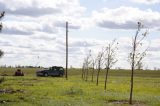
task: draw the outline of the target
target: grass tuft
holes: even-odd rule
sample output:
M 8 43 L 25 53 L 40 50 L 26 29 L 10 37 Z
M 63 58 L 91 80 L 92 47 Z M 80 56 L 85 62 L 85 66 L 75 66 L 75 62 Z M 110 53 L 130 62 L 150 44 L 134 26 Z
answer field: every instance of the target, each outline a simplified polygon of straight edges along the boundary
M 69 89 L 65 91 L 65 94 L 68 95 L 72 96 L 75 95 L 82 95 L 83 94 L 83 90 L 79 88 L 74 87 L 70 87 Z

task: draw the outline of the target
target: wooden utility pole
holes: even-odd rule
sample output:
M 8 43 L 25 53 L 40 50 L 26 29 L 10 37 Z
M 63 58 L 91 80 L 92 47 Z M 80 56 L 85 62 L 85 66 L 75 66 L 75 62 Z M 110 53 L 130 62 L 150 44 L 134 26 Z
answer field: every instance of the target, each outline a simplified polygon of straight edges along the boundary
M 65 75 L 67 81 L 68 79 L 68 22 L 66 22 L 66 70 Z

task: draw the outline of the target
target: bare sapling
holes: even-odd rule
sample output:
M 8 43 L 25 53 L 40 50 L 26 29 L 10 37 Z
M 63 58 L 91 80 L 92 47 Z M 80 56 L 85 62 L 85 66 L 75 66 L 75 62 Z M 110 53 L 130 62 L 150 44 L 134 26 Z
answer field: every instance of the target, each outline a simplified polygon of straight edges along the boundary
M 85 67 L 85 63 L 83 63 L 82 68 L 82 79 L 84 79 L 84 75 Z
M 4 54 L 4 53 L 1 49 L 0 52 L 0 59 Z
M 91 82 L 95 81 L 94 80 L 94 76 L 95 68 L 96 61 L 93 57 L 92 60 L 92 73 Z
M 116 58 L 116 51 L 118 50 L 117 45 L 118 47 L 118 42 L 115 41 L 117 40 L 113 40 L 111 44 L 110 42 L 106 48 L 104 57 L 105 61 L 104 63 L 105 63 L 106 74 L 105 79 L 105 84 L 104 89 L 106 92 L 106 88 L 108 76 L 108 72 L 118 60 Z
M 129 104 L 132 104 L 133 88 L 134 80 L 133 82 L 134 78 L 134 72 L 137 66 L 141 64 L 142 64 L 142 62 L 143 58 L 147 55 L 146 54 L 147 49 L 146 49 L 143 51 L 142 52 L 143 48 L 143 41 L 146 36 L 148 33 L 148 29 L 143 32 L 142 28 L 144 28 L 144 26 L 140 23 L 142 22 L 138 22 L 138 25 L 136 33 L 132 41 L 132 49 L 129 55 L 129 60 L 131 67 L 131 78 L 130 89 L 130 93 Z
M 85 59 L 84 57 L 83 70 L 82 68 L 83 73 L 82 71 L 83 75 L 83 79 L 85 79 L 85 81 L 88 81 L 89 71 L 90 66 L 91 62 L 91 50 L 89 50 L 89 52 L 86 57 Z
M 4 17 L 5 13 L 4 10 L 1 14 L 0 12 L 0 20 Z M 1 49 L 0 52 L 0 59 L 4 54 L 4 53 Z M 0 33 L 3 27 L 2 23 L 0 23 Z
M 4 17 L 5 13 L 4 10 L 1 14 L 0 12 L 0 20 Z M 0 23 L 0 33 L 3 27 L 2 23 Z
M 104 58 L 103 60 L 104 53 L 104 51 L 105 53 L 104 48 L 101 49 L 103 50 L 99 52 L 97 58 L 97 69 L 98 67 L 97 72 L 97 79 L 96 84 L 98 87 L 99 79 L 99 74 L 103 64 Z

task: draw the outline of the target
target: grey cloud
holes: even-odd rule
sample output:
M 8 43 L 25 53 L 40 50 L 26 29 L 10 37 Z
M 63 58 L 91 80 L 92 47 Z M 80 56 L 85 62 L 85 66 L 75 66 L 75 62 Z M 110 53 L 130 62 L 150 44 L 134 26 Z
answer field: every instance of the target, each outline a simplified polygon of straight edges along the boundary
M 54 36 L 52 37 L 51 35 L 51 37 L 43 35 L 38 35 L 40 36 L 32 36 L 30 37 L 34 39 L 47 40 L 52 40 L 52 41 L 56 40 L 56 37 Z
M 7 12 L 14 15 L 22 15 L 27 16 L 38 17 L 44 15 L 51 14 L 60 13 L 61 11 L 57 9 L 51 8 L 37 8 L 31 7 L 29 8 L 23 8 L 16 10 L 12 11 L 14 10 L 9 10 L 5 12 Z
M 77 41 L 75 42 L 70 43 L 70 46 L 73 47 L 87 47 L 96 46 L 98 44 L 94 42 L 81 41 Z
M 78 55 L 83 55 L 83 52 L 82 54 L 81 49 L 84 49 L 82 47 L 76 48 L 78 47 L 69 47 L 69 53 L 70 57 L 71 55 L 75 56 L 75 54 Z
M 11 46 L 13 45 L 9 42 L 5 41 L 0 41 L 0 46 Z
M 58 21 L 54 23 L 55 26 L 65 28 L 66 26 L 66 22 L 64 21 L 65 22 L 60 21 L 62 22 Z M 80 29 L 82 27 L 79 25 L 74 25 L 69 23 L 68 27 L 71 29 Z
M 97 25 L 104 28 L 113 29 L 136 29 L 137 27 L 137 22 L 139 21 L 126 21 L 125 23 L 121 23 L 121 24 L 115 22 L 109 21 L 103 21 L 101 22 L 97 22 Z M 160 26 L 160 20 L 155 20 L 149 21 L 145 20 L 141 23 L 144 24 L 144 28 L 159 28 Z
M 20 48 L 24 48 L 28 49 L 33 48 L 29 45 L 30 46 L 20 45 L 16 47 Z
M 53 50 L 49 49 L 51 50 L 47 49 L 32 49 L 32 52 L 35 53 L 51 53 L 56 54 L 54 53 L 59 54 L 65 53 L 63 51 L 57 50 Z
M 58 33 L 58 31 L 56 27 L 47 25 L 48 24 L 46 24 L 41 27 L 43 28 L 37 28 L 38 31 L 50 33 Z
M 14 10 L 13 10 L 9 8 L 7 8 L 7 6 L 2 2 L 0 2 L 0 6 L 2 10 L 4 10 L 7 14 L 18 15 L 26 16 L 37 17 L 49 14 L 54 14 L 61 13 L 61 10 L 57 8 L 49 8 L 51 7 L 40 8 L 35 6 L 33 7 L 19 8 L 18 8 Z
M 103 21 L 98 23 L 97 22 L 98 26 L 111 29 L 136 29 L 137 27 L 136 28 L 137 24 L 136 22 L 127 21 L 127 22 L 123 24 L 119 24 L 114 22 L 108 21 Z
M 156 27 L 160 28 L 160 19 L 158 19 L 156 20 L 148 21 L 144 21 L 145 26 L 147 26 L 149 28 L 158 28 Z
M 149 47 L 148 51 L 156 51 L 154 52 L 160 51 L 160 47 Z
M 35 33 L 35 31 L 43 32 L 50 33 L 58 33 L 58 32 L 57 28 L 49 25 L 43 24 L 45 25 L 41 24 L 38 26 L 34 28 L 33 29 L 28 27 L 29 28 L 23 27 L 22 24 L 17 24 L 17 26 L 11 25 L 8 27 L 8 26 L 3 28 L 2 33 L 4 34 L 19 35 L 31 35 Z M 23 25 L 25 26 L 25 24 Z
M 4 34 L 8 34 L 21 35 L 30 35 L 34 33 L 30 31 L 21 30 L 15 27 L 13 28 L 4 28 L 2 32 Z

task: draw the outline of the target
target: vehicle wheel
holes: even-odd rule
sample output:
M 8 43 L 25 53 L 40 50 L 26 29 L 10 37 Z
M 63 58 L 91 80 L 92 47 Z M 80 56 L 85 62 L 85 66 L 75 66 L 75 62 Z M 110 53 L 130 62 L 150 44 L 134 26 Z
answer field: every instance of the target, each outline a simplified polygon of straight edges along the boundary
M 48 77 L 48 73 L 44 73 L 44 76 L 47 77 Z

